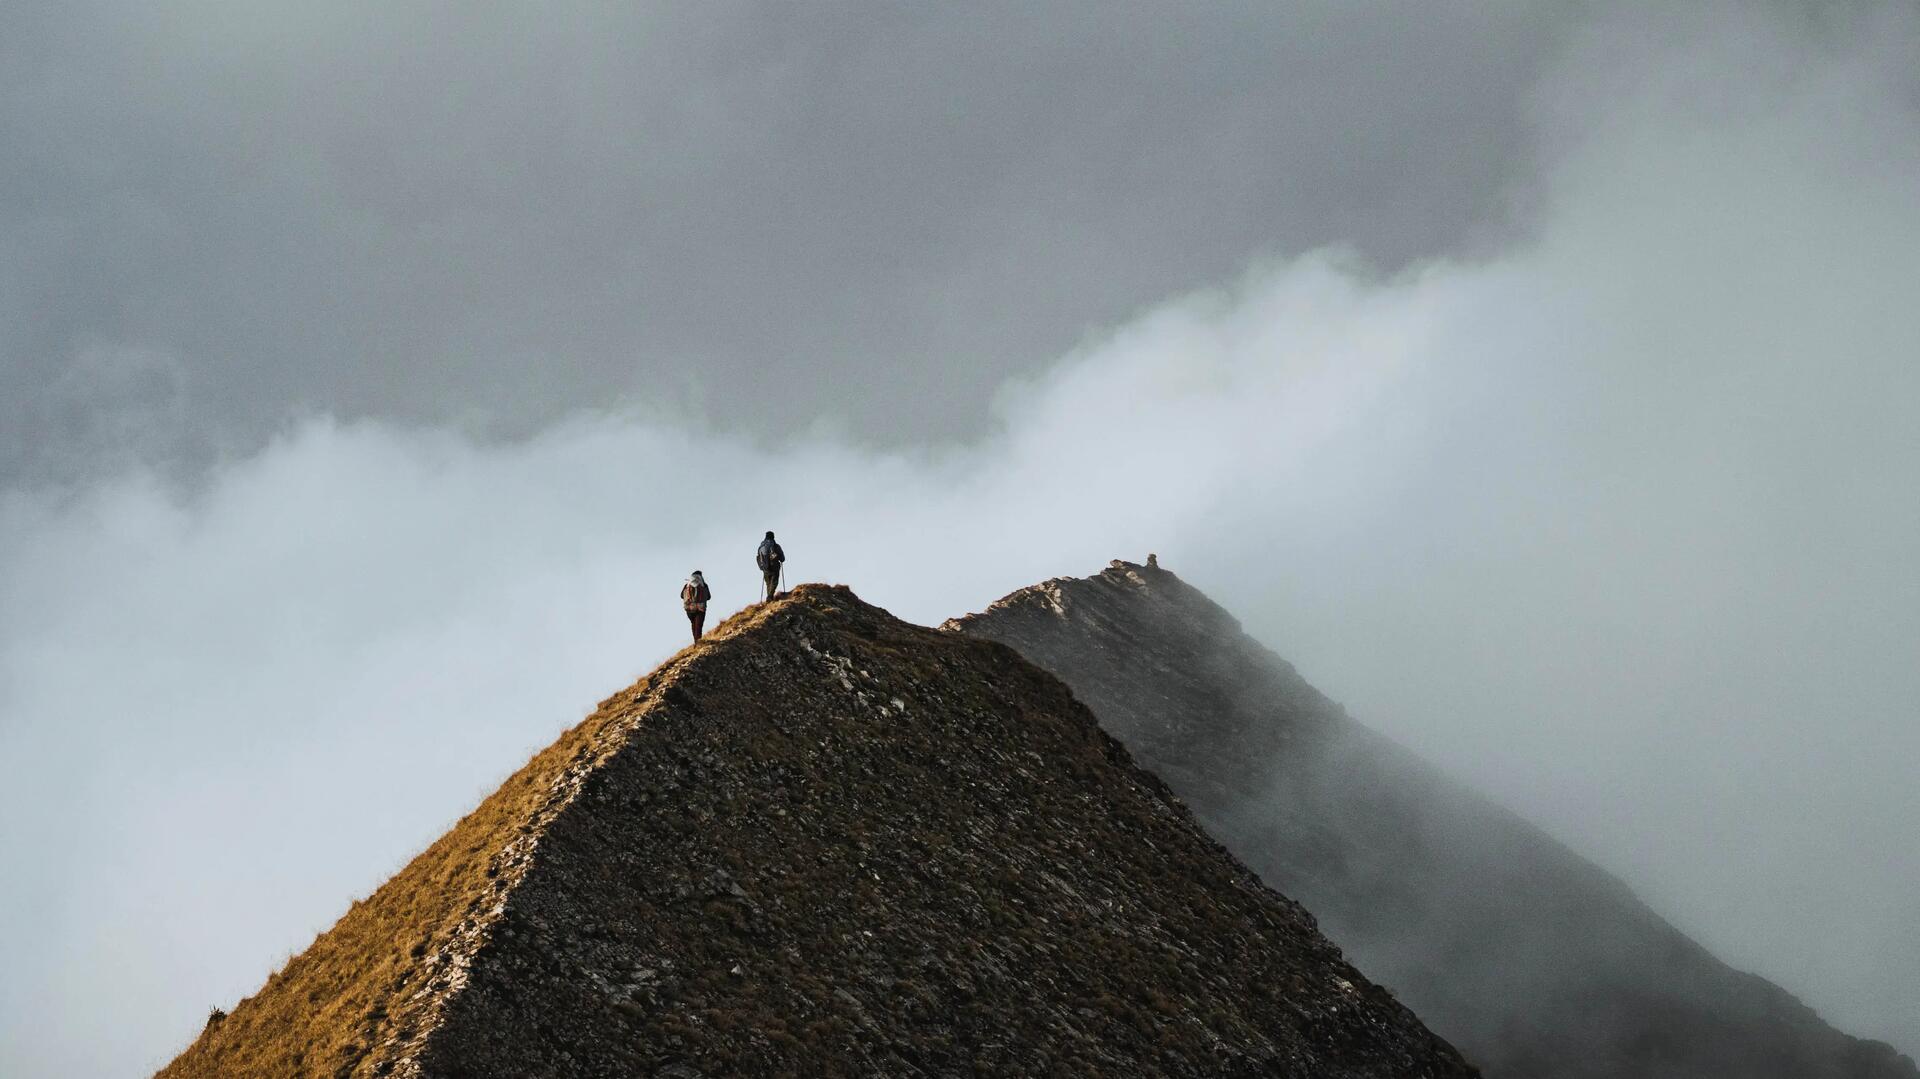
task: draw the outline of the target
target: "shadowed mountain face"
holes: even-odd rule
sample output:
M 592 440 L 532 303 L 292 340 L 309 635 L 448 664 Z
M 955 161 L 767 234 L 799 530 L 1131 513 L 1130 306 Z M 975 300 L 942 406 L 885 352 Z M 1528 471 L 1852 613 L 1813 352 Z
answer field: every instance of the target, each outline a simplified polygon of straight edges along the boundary
M 1024 590 L 943 628 L 1008 644 L 1067 682 L 1107 728 L 1178 793 L 1207 827 L 1272 886 L 1308 906 L 1334 941 L 1493 1077 L 1915 1078 L 1920 1071 L 1888 1046 L 1842 1035 L 1777 986 L 1726 966 L 1649 910 L 1621 883 L 1524 822 L 1353 721 L 1279 658 L 1248 637 L 1224 610 L 1166 570 L 1119 562 L 1093 578 L 1053 580 Z
M 1161 782 L 1136 767 L 1064 685 L 999 644 L 907 625 L 836 588 L 811 585 L 740 615 L 621 694 L 536 757 L 459 824 L 204 1033 L 162 1076 L 461 1077 L 579 1076 L 1104 1074 L 1461 1077 L 1477 1074 L 1393 998 L 1350 967 L 1300 906 L 1270 890 L 1207 836 Z

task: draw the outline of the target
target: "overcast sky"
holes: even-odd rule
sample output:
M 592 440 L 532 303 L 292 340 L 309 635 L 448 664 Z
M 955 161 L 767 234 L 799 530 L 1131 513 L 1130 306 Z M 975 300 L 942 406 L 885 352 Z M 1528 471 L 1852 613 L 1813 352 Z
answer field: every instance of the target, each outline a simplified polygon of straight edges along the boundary
M 1521 5 L 1098 5 L 600 7 L 202 4 L 26 4 L 0 39 L 0 835 L 0 1073 L 29 1076 L 132 1074 L 158 1065 L 556 733 L 679 645 L 678 581 L 698 564 L 725 607 L 750 597 L 749 551 L 762 529 L 779 528 L 799 579 L 841 580 L 906 617 L 934 623 L 1034 580 L 1156 550 L 1355 713 L 1550 828 L 1729 960 L 1778 980 L 1844 1028 L 1920 1051 L 1920 723 L 1920 499 L 1920 21 L 1908 5 L 1702 7 L 1683 17 Z
M 1345 243 L 1388 266 L 1471 242 L 1525 177 L 1524 93 L 1556 28 L 1545 15 L 1308 5 L 1224 4 L 1204 16 L 1175 4 L 578 4 L 564 14 L 507 4 L 202 3 L 34 4 L 8 18 L 0 115 L 0 226 L 4 226 L 0 469 L 35 477 L 69 475 L 78 454 L 250 452 L 292 413 L 384 418 L 524 435 L 577 408 L 627 405 L 773 435 L 829 424 L 885 445 L 979 434 L 1002 379 L 1049 363 L 1083 334 L 1168 295 L 1238 271 L 1250 255 Z

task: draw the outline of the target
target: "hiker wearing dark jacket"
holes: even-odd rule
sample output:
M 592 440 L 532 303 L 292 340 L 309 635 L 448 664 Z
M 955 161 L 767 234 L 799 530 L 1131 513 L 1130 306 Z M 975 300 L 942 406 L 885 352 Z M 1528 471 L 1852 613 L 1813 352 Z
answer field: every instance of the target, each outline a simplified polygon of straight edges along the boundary
M 690 625 L 693 640 L 697 642 L 702 635 L 707 604 L 711 597 L 710 590 L 700 571 L 696 569 L 684 584 L 680 594 Z
M 785 557 L 782 549 L 775 539 L 774 532 L 768 531 L 758 549 L 756 555 L 756 563 L 763 577 L 763 601 L 771 600 L 779 594 L 781 574 Z

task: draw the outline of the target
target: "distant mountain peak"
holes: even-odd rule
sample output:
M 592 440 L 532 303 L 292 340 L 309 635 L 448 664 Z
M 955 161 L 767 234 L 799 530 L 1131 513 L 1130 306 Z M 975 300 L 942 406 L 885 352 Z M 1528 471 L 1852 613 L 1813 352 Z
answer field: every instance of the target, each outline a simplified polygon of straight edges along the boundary
M 1088 578 L 1058 578 L 1014 592 L 977 614 L 947 621 L 942 629 L 1008 644 L 1067 683 L 1141 764 L 1165 779 L 1216 837 L 1275 888 L 1304 903 L 1359 966 L 1388 984 L 1432 1026 L 1496 1079 L 1549 1075 L 1587 1079 L 1920 1079 L 1920 1070 L 1889 1046 L 1841 1034 L 1779 987 L 1726 966 L 1647 908 L 1623 884 L 1532 826 L 1355 721 L 1286 663 L 1248 636 L 1226 610 L 1166 569 L 1117 560 Z

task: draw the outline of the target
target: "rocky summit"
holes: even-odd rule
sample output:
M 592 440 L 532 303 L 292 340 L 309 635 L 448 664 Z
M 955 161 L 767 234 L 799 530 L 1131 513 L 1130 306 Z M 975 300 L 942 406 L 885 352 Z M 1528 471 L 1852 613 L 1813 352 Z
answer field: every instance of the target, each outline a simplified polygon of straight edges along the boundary
M 1447 1043 L 1345 961 L 1302 907 L 1269 888 L 1206 835 L 1164 784 L 1137 766 L 1062 683 L 999 643 L 904 624 L 841 588 L 810 585 L 739 615 L 600 708 L 526 765 L 468 816 L 230 1012 L 213 1016 L 197 1040 L 161 1074 L 170 1077 L 540 1077 L 782 1075 L 995 1075 L 1449 1077 L 1476 1074 Z
M 1535 828 L 1356 722 L 1281 659 L 1248 637 L 1230 614 L 1169 571 L 1117 561 L 1094 578 L 1054 580 L 1026 589 L 944 628 L 1008 644 L 1064 680 L 1143 764 L 1167 781 L 1210 830 L 1272 886 L 1307 905 L 1331 938 L 1491 1076 L 1590 1079 L 1917 1079 L 1915 1064 L 1886 1045 L 1845 1036 L 1779 987 L 1725 965 L 1641 903 L 1624 885 Z

